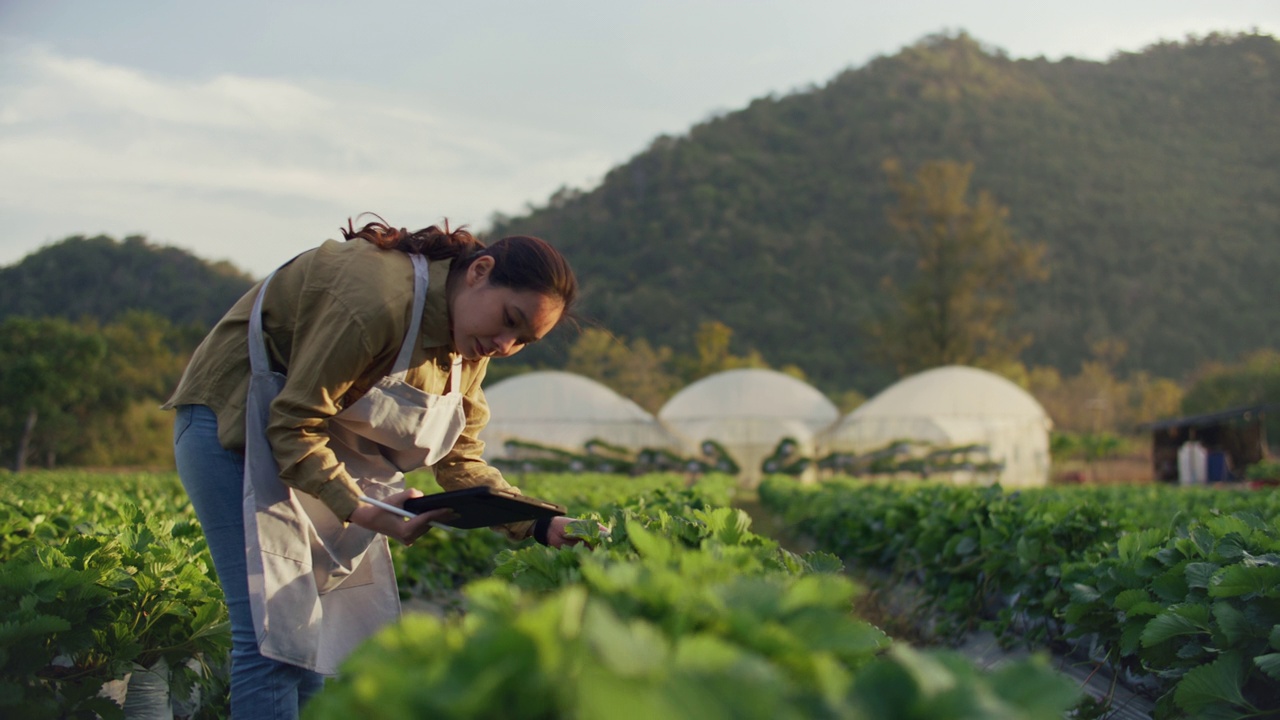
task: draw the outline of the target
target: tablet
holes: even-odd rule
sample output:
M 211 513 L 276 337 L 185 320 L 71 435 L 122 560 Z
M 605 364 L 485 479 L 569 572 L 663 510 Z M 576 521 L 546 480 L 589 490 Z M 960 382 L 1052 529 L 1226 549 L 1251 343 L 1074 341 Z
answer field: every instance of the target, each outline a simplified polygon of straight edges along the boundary
M 520 494 L 516 492 L 487 486 L 477 486 L 458 490 L 432 494 L 404 501 L 404 509 L 415 514 L 445 508 L 453 510 L 454 515 L 437 522 L 460 529 L 470 529 L 565 515 L 565 508 L 559 505 Z

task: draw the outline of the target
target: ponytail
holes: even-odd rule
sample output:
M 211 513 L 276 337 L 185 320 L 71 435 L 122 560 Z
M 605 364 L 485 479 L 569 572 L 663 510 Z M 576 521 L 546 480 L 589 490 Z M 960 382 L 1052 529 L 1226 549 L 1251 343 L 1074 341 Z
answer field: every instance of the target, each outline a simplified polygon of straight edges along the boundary
M 513 236 L 502 238 L 487 247 L 462 226 L 451 231 L 446 220 L 442 229 L 434 225 L 415 232 L 390 227 L 376 215 L 379 221 L 368 223 L 358 230 L 354 228 L 351 219 L 341 231 L 345 240 L 361 238 L 383 249 L 394 249 L 413 254 L 420 254 L 433 261 L 458 259 L 450 267 L 450 281 L 459 276 L 480 256 L 492 256 L 496 262 L 489 282 L 517 290 L 528 290 L 558 298 L 563 304 L 562 319 L 571 315 L 578 293 L 576 276 L 567 261 L 559 251 L 542 239 L 531 236 Z
M 443 260 L 471 256 L 484 249 L 484 245 L 463 226 L 455 230 L 450 230 L 446 219 L 443 229 L 434 225 L 414 232 L 390 227 L 379 217 L 377 222 L 369 222 L 357 230 L 349 219 L 347 228 L 340 228 L 344 240 L 363 239 L 383 249 L 395 249 L 406 253 L 423 255 L 430 260 Z

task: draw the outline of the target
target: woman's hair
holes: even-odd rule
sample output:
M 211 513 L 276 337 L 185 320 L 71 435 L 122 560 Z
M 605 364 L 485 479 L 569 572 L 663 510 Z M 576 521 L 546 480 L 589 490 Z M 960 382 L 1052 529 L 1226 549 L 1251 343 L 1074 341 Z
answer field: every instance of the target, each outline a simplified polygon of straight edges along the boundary
M 434 225 L 414 232 L 390 227 L 379 218 L 379 222 L 371 222 L 356 230 L 349 219 L 347 228 L 341 230 L 344 239 L 362 238 L 384 249 L 396 249 L 408 253 L 425 255 L 429 260 L 458 259 L 451 265 L 450 278 L 460 276 L 477 259 L 486 255 L 494 257 L 495 263 L 488 280 L 493 284 L 519 291 L 529 290 L 562 300 L 563 306 L 561 319 L 568 317 L 577 298 L 578 288 L 575 274 L 563 255 L 548 243 L 537 237 L 520 235 L 505 237 L 487 246 L 472 235 L 465 226 L 450 230 L 446 219 L 443 229 Z

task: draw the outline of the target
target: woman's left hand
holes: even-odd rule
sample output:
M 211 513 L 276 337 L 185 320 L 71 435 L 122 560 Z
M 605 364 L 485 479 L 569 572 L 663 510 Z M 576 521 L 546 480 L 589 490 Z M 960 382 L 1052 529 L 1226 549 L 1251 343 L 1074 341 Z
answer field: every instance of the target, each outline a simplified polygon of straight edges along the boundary
M 574 518 L 559 516 L 551 519 L 547 534 L 547 545 L 554 548 L 569 546 L 586 543 L 585 539 L 577 537 L 572 537 L 567 534 L 568 524 L 580 521 Z M 608 530 L 601 524 L 599 529 L 603 535 L 608 535 Z

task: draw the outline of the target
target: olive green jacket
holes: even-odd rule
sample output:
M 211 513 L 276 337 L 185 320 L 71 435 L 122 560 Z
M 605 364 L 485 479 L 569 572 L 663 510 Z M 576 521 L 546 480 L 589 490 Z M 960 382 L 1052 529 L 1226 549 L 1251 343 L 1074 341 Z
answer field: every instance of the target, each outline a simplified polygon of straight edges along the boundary
M 406 253 L 382 249 L 362 239 L 344 242 L 330 240 L 286 264 L 275 273 L 263 301 L 263 324 L 266 344 L 273 368 L 288 375 L 285 387 L 272 404 L 266 433 L 285 484 L 320 498 L 338 517 L 346 519 L 358 504 L 359 489 L 327 444 L 327 420 L 358 398 L 390 371 L 411 321 L 414 272 Z M 217 414 L 219 441 L 227 449 L 244 449 L 245 406 L 250 375 L 247 332 L 250 312 L 261 283 L 250 289 L 216 325 L 195 352 L 166 408 L 187 404 L 207 405 Z M 463 360 L 461 382 L 467 425 L 452 451 L 432 468 L 440 485 L 449 490 L 478 485 L 510 487 L 499 472 L 482 461 L 483 444 L 477 436 L 488 421 L 489 411 L 481 387 L 489 359 Z M 452 343 L 445 290 L 450 263 L 432 262 L 419 337 L 406 382 L 429 393 L 446 393 Z M 527 536 L 533 524 L 525 522 L 497 528 L 516 540 Z

